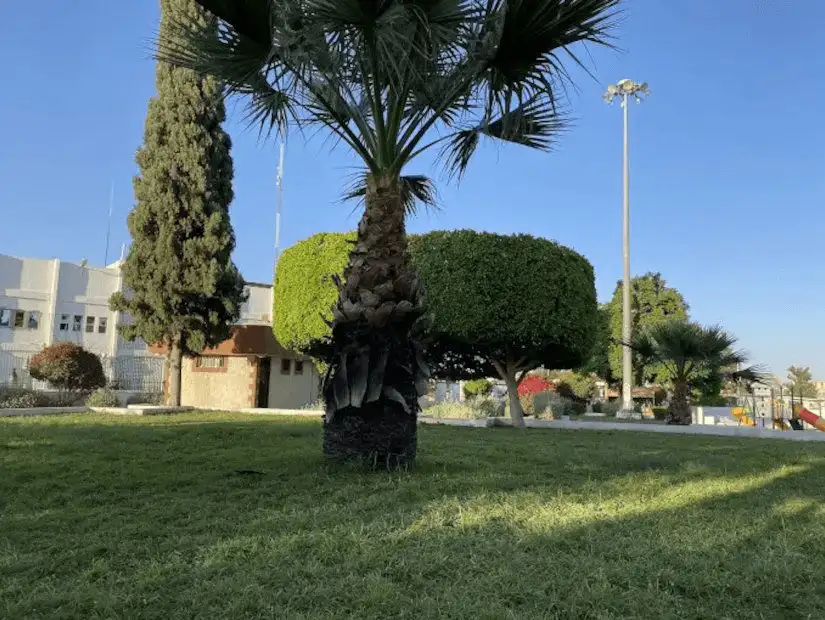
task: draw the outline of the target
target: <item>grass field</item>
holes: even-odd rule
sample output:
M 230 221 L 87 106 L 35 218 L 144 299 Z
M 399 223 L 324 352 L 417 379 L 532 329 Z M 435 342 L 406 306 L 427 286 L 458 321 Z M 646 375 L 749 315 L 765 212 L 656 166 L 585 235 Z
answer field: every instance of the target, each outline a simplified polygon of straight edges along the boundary
M 197 413 L 170 417 L 126 418 L 94 415 L 0 420 L 0 618 L 285 618 L 486 618 L 825 618 L 825 446 L 818 443 L 609 432 L 421 427 L 419 465 L 414 472 L 389 474 L 334 470 L 321 463 L 319 420 Z

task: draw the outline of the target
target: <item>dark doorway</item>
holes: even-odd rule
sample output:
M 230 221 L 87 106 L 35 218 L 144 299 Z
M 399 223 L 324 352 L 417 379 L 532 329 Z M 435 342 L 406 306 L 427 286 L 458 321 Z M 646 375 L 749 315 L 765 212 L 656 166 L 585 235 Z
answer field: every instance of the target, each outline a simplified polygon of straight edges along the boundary
M 271 369 L 271 357 L 264 357 L 258 359 L 257 386 L 257 391 L 256 408 L 268 408 L 269 404 L 270 373 Z

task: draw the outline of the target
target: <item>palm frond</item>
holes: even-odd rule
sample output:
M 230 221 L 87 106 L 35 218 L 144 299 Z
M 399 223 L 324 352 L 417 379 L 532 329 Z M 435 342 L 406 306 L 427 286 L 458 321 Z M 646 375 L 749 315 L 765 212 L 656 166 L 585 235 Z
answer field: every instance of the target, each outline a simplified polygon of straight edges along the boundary
M 433 211 L 439 210 L 439 200 L 436 186 L 430 178 L 424 175 L 401 175 L 400 180 L 400 190 L 405 212 L 409 215 L 416 214 L 421 207 Z M 343 201 L 354 200 L 361 202 L 365 199 L 367 189 L 367 181 L 368 173 L 363 171 L 353 176 L 352 182 L 343 197 Z
M 551 107 L 543 104 L 541 100 L 532 100 L 488 122 L 484 121 L 474 127 L 456 132 L 442 152 L 447 167 L 451 174 L 459 176 L 463 175 L 479 143 L 479 137 L 484 136 L 541 150 L 550 150 L 554 137 L 565 129 L 568 122 L 567 118 L 557 112 Z
M 616 19 L 619 0 L 493 0 L 494 7 L 490 14 L 489 30 L 497 35 L 494 50 L 485 64 L 490 91 L 496 96 L 506 93 L 516 93 L 526 99 L 525 93 L 535 96 L 540 93 L 551 101 L 556 101 L 555 87 L 559 80 L 569 81 L 560 54 L 564 54 L 580 66 L 585 67 L 570 47 L 577 43 L 591 43 L 611 47 L 613 42 L 610 33 Z

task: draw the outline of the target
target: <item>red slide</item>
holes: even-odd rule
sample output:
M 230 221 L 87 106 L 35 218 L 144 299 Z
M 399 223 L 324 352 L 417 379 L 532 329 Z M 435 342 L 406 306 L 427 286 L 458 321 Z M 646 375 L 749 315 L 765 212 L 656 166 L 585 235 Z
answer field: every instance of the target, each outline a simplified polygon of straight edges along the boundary
M 813 426 L 817 429 L 821 431 L 825 432 L 825 419 L 821 418 L 815 414 L 804 408 L 799 411 L 798 417 L 802 420 L 807 423 Z

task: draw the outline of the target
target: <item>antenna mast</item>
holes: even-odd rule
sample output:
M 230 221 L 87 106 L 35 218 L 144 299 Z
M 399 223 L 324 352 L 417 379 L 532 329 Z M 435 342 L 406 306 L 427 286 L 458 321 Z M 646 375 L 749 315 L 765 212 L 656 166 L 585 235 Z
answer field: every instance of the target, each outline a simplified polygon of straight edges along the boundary
M 110 242 L 111 222 L 113 210 L 114 190 L 114 180 L 111 184 L 108 215 L 107 224 L 107 228 L 105 244 L 104 267 L 108 264 L 108 255 Z
M 277 264 L 280 252 L 280 241 L 281 215 L 283 203 L 283 183 L 284 161 L 284 144 L 281 140 L 280 146 L 279 165 L 278 165 L 276 181 L 277 187 L 277 201 L 275 227 L 275 247 L 274 256 L 273 275 L 277 268 Z

